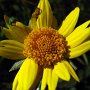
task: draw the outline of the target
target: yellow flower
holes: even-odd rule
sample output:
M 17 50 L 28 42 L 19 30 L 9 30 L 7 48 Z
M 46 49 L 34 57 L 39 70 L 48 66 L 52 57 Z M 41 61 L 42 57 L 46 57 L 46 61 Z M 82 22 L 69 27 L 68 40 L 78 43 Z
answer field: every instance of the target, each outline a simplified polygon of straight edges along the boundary
M 59 78 L 65 80 L 65 81 L 69 81 L 71 76 L 77 81 L 79 82 L 79 79 L 72 67 L 69 63 L 68 59 L 72 59 L 77 57 L 90 50 L 90 40 L 88 40 L 88 39 L 90 35 L 90 26 L 89 28 L 90 21 L 88 21 L 84 23 L 76 28 L 75 27 L 76 24 L 79 16 L 79 7 L 77 7 L 72 11 L 70 13 L 63 22 L 61 26 L 57 31 L 56 27 L 57 25 L 55 17 L 54 17 L 49 3 L 48 0 L 40 0 L 40 1 L 35 11 L 32 15 L 29 25 L 27 26 L 17 21 L 15 25 L 9 25 L 7 21 L 8 21 L 7 17 L 5 17 L 7 28 L 3 27 L 2 29 L 6 36 L 9 40 L 4 40 L 0 41 L 0 56 L 14 60 L 19 59 L 24 59 L 24 61 L 19 70 L 15 78 L 13 83 L 12 90 L 33 90 L 40 81 L 41 80 L 42 80 L 41 85 L 41 90 L 45 90 L 46 85 L 48 85 L 48 90 L 55 90 L 57 85 L 58 80 Z

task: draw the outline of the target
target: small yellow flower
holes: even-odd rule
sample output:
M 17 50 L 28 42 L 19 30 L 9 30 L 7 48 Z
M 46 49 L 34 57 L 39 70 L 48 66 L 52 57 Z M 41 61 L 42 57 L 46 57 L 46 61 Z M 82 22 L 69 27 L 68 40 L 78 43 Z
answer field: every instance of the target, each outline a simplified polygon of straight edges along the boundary
M 72 67 L 69 63 L 68 59 L 72 59 L 77 57 L 83 54 L 89 50 L 90 50 L 90 40 L 88 40 L 88 39 L 90 35 L 90 29 L 89 24 L 90 26 L 90 21 L 88 21 L 84 23 L 76 28 L 75 27 L 76 24 L 79 16 L 79 7 L 77 7 L 72 11 L 70 13 L 63 22 L 60 28 L 57 31 L 57 23 L 55 17 L 54 17 L 49 3 L 48 0 L 40 0 L 40 1 L 35 11 L 32 15 L 31 19 L 28 26 L 26 26 L 23 24 L 17 21 L 15 25 L 9 25 L 7 21 L 8 21 L 7 17 L 5 15 L 5 18 L 6 24 L 8 28 L 2 27 L 2 29 L 6 36 L 9 40 L 4 40 L 0 41 L 0 56 L 14 60 L 18 59 L 16 60 L 24 59 L 24 61 L 19 70 L 15 78 L 13 83 L 12 90 L 33 90 L 40 81 L 42 78 L 41 86 L 41 90 L 45 90 L 46 85 L 48 85 L 48 90 L 56 90 L 57 83 L 59 78 L 65 80 L 65 81 L 69 81 L 71 76 L 77 81 L 79 82 L 79 79 Z

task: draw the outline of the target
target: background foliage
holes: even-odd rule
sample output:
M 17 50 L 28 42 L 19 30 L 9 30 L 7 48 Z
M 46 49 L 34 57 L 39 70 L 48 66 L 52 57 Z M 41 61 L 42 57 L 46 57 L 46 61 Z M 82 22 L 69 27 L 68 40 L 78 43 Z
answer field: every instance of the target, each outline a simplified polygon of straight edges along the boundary
M 32 13 L 36 7 L 39 1 L 40 0 L 0 0 L 0 26 L 5 26 L 5 22 L 4 21 L 3 16 L 6 15 L 10 17 L 10 21 L 11 23 L 16 21 L 20 21 L 27 25 L 28 25 L 28 22 L 32 14 Z M 49 0 L 53 11 L 53 13 L 57 19 L 58 20 L 58 24 L 61 24 L 62 21 L 66 16 L 69 12 L 77 6 L 79 6 L 81 10 L 79 19 L 77 25 L 77 26 L 90 19 L 90 5 L 89 0 Z M 76 71 L 81 81 L 80 83 L 75 82 L 72 78 L 70 82 L 67 82 L 59 80 L 59 84 L 58 85 L 57 90 L 90 90 L 90 82 L 89 84 L 90 78 L 90 60 L 89 62 L 90 56 L 90 52 L 87 52 L 85 55 L 81 56 L 78 58 L 71 60 L 77 68 Z M 16 61 L 11 61 L 7 59 L 0 57 L 0 90 L 11 90 L 11 85 L 14 78 L 18 70 L 10 72 L 9 71 L 11 67 L 15 62 Z M 5 38 L 4 34 L 3 34 L 0 29 L 0 40 L 5 39 Z

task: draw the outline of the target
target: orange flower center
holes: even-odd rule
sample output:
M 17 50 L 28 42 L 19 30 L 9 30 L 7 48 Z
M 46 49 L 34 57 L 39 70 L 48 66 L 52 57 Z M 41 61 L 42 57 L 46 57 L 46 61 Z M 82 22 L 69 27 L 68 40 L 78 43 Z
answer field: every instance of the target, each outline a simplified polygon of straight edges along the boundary
M 69 54 L 69 47 L 67 46 L 67 42 L 65 38 L 61 35 L 54 29 L 49 27 L 49 28 L 42 27 L 44 28 L 40 28 L 36 30 L 34 30 L 30 33 L 29 34 L 24 41 L 24 48 L 23 52 L 25 57 L 32 58 L 34 58 L 35 62 L 39 64 L 38 65 L 45 67 L 51 67 L 58 62 L 62 61 L 60 60 L 65 60 L 65 58 L 68 58 Z

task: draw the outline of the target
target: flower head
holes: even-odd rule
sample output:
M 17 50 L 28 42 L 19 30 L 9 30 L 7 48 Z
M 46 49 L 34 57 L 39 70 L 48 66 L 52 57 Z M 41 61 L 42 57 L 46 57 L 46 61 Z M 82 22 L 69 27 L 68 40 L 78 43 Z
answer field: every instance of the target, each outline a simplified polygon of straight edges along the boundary
M 48 89 L 51 90 L 55 90 L 57 85 L 58 80 L 59 78 L 65 80 L 65 81 L 69 81 L 70 79 L 70 75 L 77 81 L 79 81 L 79 79 L 69 62 L 69 59 L 75 58 L 90 50 L 90 40 L 87 40 L 87 39 L 90 35 L 90 26 L 89 28 L 90 21 L 88 21 L 79 26 L 75 28 L 79 15 L 79 7 L 77 7 L 73 10 L 70 13 L 63 22 L 60 28 L 57 30 L 55 26 L 57 26 L 56 24 L 56 20 L 52 13 L 52 11 L 49 3 L 48 0 L 40 0 L 40 1 L 35 11 L 32 15 L 29 25 L 27 26 L 17 21 L 15 25 L 9 25 L 7 21 L 8 21 L 7 17 L 5 17 L 6 24 L 8 28 L 3 27 L 2 29 L 9 40 L 4 40 L 0 41 L 0 56 L 4 56 L 3 57 L 15 60 L 16 59 L 24 59 L 24 61 L 19 70 L 14 80 L 12 89 L 15 90 L 33 90 L 40 81 L 41 80 L 42 80 L 41 85 L 41 90 L 45 90 L 46 85 L 48 85 Z
M 24 43 L 24 50 L 23 52 L 26 57 L 30 58 L 34 58 L 36 63 L 39 63 L 37 64 L 43 67 L 50 67 L 48 66 L 52 67 L 51 66 L 53 67 L 55 63 L 60 62 L 60 61 L 65 59 L 67 57 L 68 59 L 69 53 L 69 46 L 68 48 L 67 43 L 64 37 L 57 32 L 57 31 L 52 28 L 46 28 L 44 27 L 37 30 L 34 30 L 30 33 L 29 34 L 25 40 Z

